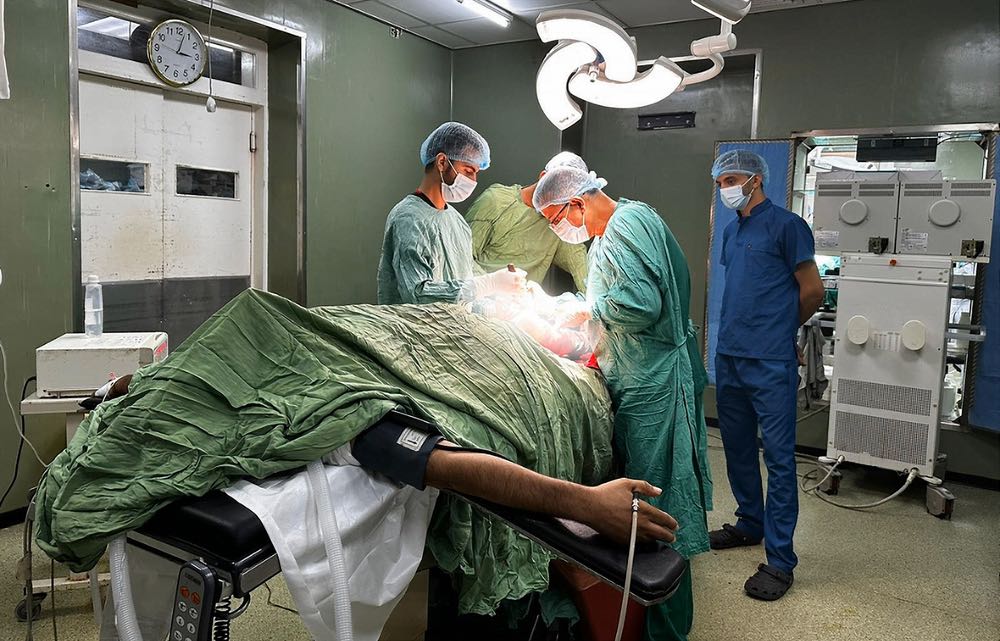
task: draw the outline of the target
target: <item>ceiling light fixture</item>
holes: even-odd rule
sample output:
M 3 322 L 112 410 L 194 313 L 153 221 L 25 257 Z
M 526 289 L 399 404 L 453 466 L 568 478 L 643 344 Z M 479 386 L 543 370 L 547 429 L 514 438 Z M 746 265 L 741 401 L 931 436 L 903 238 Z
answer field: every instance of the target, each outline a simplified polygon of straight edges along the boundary
M 536 95 L 543 113 L 559 130 L 564 130 L 581 119 L 582 111 L 577 103 L 571 98 L 567 89 L 566 78 L 585 65 L 592 63 L 597 58 L 597 52 L 586 42 L 561 42 L 549 52 L 539 69 L 536 78 Z
M 643 63 L 652 65 L 648 70 L 638 74 L 637 45 L 621 26 L 604 16 L 580 10 L 553 10 L 541 13 L 536 22 L 536 29 L 542 42 L 559 41 L 542 62 L 536 76 L 536 95 L 543 112 L 556 127 L 562 131 L 581 119 L 582 110 L 569 94 L 591 103 L 612 108 L 638 108 L 659 102 L 687 86 L 709 80 L 721 73 L 724 65 L 723 53 L 734 50 L 738 42 L 731 26 L 744 16 L 750 7 L 750 0 L 692 0 L 693 4 L 719 17 L 721 22 L 719 34 L 695 40 L 689 45 L 693 58 L 707 60 L 713 63 L 709 69 L 689 75 L 675 63 L 682 59 L 662 57 Z
M 576 74 L 569 80 L 569 92 L 587 102 L 611 108 L 637 108 L 660 102 L 676 91 L 685 77 L 685 72 L 668 58 L 661 57 L 654 61 L 650 69 L 637 75 L 631 82 L 619 83 L 599 77 L 594 78 L 586 74 Z
M 456 1 L 478 15 L 487 19 L 504 28 L 508 28 L 512 21 L 512 16 L 486 0 L 458 0 Z
M 603 56 L 606 63 L 605 74 L 609 79 L 619 82 L 628 82 L 636 76 L 637 48 L 634 40 L 614 21 L 601 15 L 581 10 L 552 10 L 541 14 L 537 19 L 536 28 L 542 42 L 563 41 L 580 41 L 589 44 Z

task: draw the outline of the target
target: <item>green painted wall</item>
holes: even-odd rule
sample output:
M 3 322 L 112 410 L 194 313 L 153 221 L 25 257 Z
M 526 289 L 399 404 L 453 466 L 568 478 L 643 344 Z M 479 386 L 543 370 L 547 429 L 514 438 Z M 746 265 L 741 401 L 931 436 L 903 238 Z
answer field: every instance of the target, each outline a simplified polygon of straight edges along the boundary
M 491 147 L 492 166 L 478 178 L 483 186 L 496 183 L 525 185 L 534 182 L 547 161 L 560 150 L 560 133 L 548 121 L 537 106 L 534 80 L 537 69 L 549 47 L 538 41 L 461 50 L 454 53 L 454 94 L 453 117 L 479 131 L 488 141 Z M 458 208 L 462 211 L 469 204 L 460 204 Z
M 52 2 L 33 1 L 5 3 L 7 65 L 13 98 L 0 103 L 0 267 L 3 271 L 3 283 L 0 287 L 0 338 L 8 354 L 6 390 L 16 408 L 23 380 L 34 373 L 34 348 L 63 333 L 72 324 L 70 180 L 69 72 L 67 47 L 39 47 L 40 42 L 68 42 L 68 16 L 64 5 L 53 9 Z M 5 399 L 0 399 L 0 492 L 5 488 L 13 472 L 13 462 L 18 440 Z M 62 447 L 64 424 L 61 420 L 29 420 L 28 433 L 46 461 Z M 23 497 L 42 469 L 26 446 L 22 459 L 23 475 L 0 511 L 23 505 Z
M 385 218 L 392 205 L 418 184 L 422 169 L 417 158 L 419 144 L 429 131 L 450 116 L 451 51 L 405 33 L 398 40 L 390 37 L 387 26 L 331 2 L 319 0 L 217 0 L 216 7 L 226 6 L 306 33 L 306 175 L 307 301 L 310 305 L 375 302 L 375 277 Z M 4 272 L 4 284 L 0 286 L 0 336 L 10 356 L 8 389 L 16 403 L 22 380 L 34 373 L 34 348 L 73 328 L 70 178 L 68 2 L 23 0 L 6 3 L 6 53 L 13 99 L 0 102 L 0 238 L 0 267 Z M 290 66 L 299 54 L 286 45 L 279 48 L 269 65 L 275 123 L 271 130 L 270 231 L 273 241 L 269 253 L 275 290 L 294 297 L 294 196 L 289 175 L 274 163 L 295 156 L 294 129 L 287 92 L 296 83 Z M 28 419 L 28 431 L 48 460 L 64 445 L 61 420 Z M 0 419 L 0 476 L 4 486 L 12 473 L 17 438 L 4 409 Z M 39 465 L 23 466 L 20 481 L 0 512 L 24 505 L 26 491 L 38 477 Z
M 227 0 L 218 4 L 308 33 L 306 56 L 306 249 L 307 303 L 311 305 L 375 302 L 377 265 L 386 215 L 394 204 L 418 185 L 422 170 L 418 158 L 418 147 L 427 133 L 450 116 L 451 51 L 406 33 L 397 39 L 391 37 L 387 26 L 341 6 L 319 0 Z

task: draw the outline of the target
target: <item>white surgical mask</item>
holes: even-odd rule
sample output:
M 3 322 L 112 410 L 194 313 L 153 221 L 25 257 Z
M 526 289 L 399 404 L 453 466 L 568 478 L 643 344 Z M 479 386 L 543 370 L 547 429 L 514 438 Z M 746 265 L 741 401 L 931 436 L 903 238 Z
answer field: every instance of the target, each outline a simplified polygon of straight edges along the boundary
M 748 194 L 743 194 L 743 187 L 753 179 L 752 175 L 744 184 L 735 186 L 720 188 L 719 192 L 722 202 L 728 207 L 735 210 L 742 210 L 749 201 L 754 189 Z
M 569 244 L 581 244 L 590 239 L 591 235 L 585 224 L 578 226 L 572 224 L 565 216 L 559 223 L 550 227 L 555 234 L 563 241 Z
M 449 158 L 449 164 L 456 173 L 456 177 L 451 186 L 445 183 L 442 176 L 441 188 L 443 197 L 446 202 L 453 203 L 461 202 L 469 198 L 477 186 L 477 182 L 457 171 Z

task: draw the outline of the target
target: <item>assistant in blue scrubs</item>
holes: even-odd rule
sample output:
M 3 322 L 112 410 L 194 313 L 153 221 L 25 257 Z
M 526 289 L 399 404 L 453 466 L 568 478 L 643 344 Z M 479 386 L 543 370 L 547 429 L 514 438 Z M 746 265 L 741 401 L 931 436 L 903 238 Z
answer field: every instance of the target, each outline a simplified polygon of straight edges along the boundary
M 792 573 L 798 561 L 792 545 L 798 512 L 795 452 L 797 373 L 796 333 L 799 326 L 815 312 L 822 300 L 823 288 L 814 259 L 814 242 L 811 230 L 801 217 L 771 202 L 763 193 L 768 167 L 761 156 L 741 149 L 721 155 L 712 169 L 724 203 L 738 214 L 724 230 L 722 254 L 725 281 L 716 359 L 717 406 L 731 487 L 738 504 L 737 523 L 711 533 L 712 548 L 721 549 L 757 544 L 764 539 L 767 560 L 745 584 L 748 595 L 770 601 L 781 597 L 792 584 Z M 768 474 L 766 502 L 763 494 L 757 440 L 759 427 Z

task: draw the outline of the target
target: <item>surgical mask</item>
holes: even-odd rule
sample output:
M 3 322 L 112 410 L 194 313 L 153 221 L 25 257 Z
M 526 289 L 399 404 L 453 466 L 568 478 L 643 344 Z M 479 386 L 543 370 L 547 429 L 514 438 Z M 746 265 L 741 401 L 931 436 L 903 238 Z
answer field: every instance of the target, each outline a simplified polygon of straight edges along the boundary
M 563 241 L 569 244 L 581 244 L 590 239 L 591 235 L 585 224 L 578 226 L 572 224 L 565 216 L 559 223 L 550 227 L 555 234 Z
M 445 183 L 442 176 L 441 188 L 443 197 L 446 202 L 453 203 L 461 202 L 469 198 L 477 186 L 477 182 L 457 171 L 449 158 L 449 164 L 456 173 L 456 177 L 451 186 Z
M 743 187 L 753 179 L 752 175 L 746 182 L 741 185 L 732 186 L 718 189 L 722 201 L 726 206 L 734 210 L 742 210 L 750 200 L 753 190 L 748 194 L 743 194 Z

